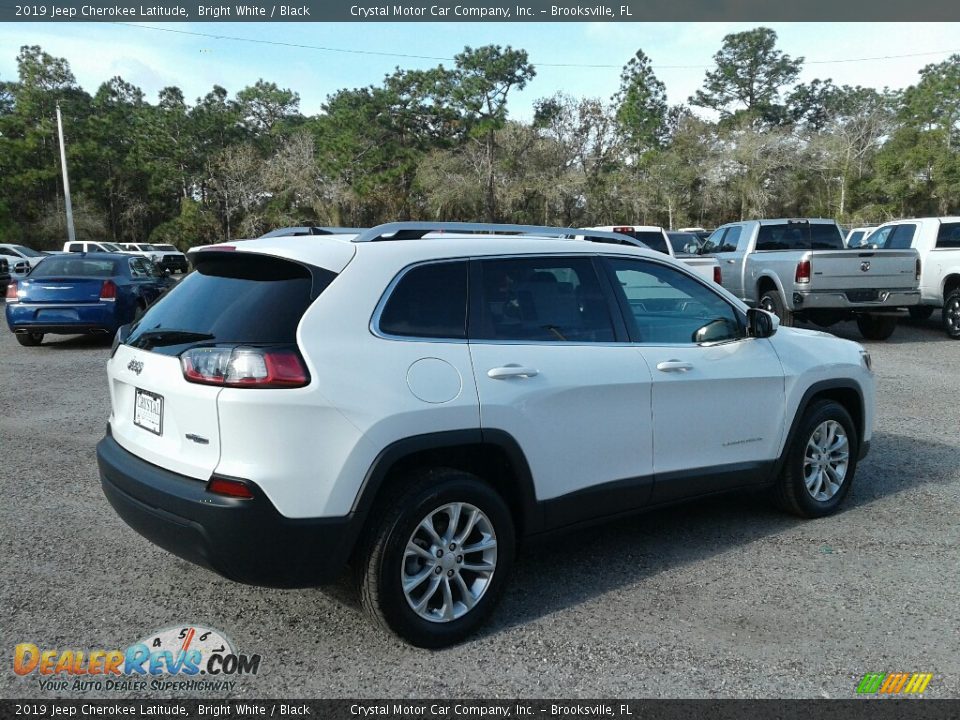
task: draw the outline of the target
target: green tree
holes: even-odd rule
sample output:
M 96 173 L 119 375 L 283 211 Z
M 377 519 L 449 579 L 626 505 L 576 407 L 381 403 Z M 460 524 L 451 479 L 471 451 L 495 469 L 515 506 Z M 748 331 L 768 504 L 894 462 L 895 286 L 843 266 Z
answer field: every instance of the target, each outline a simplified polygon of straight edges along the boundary
M 658 79 L 653 71 L 650 59 L 642 50 L 638 50 L 634 57 L 625 65 L 621 73 L 620 88 L 612 99 L 616 109 L 616 117 L 618 124 L 627 137 L 629 146 L 636 155 L 660 147 L 664 141 L 667 130 L 667 117 L 668 109 L 665 84 Z
M 688 101 L 693 105 L 717 110 L 725 120 L 742 115 L 748 116 L 751 121 L 775 125 L 785 120 L 785 109 L 781 103 L 781 91 L 796 80 L 802 68 L 804 58 L 792 58 L 776 48 L 777 34 L 771 28 L 759 27 L 752 30 L 726 35 L 720 51 L 714 56 L 716 68 L 706 73 L 704 84 Z
M 455 56 L 455 70 L 453 74 L 451 95 L 454 106 L 460 110 L 467 125 L 470 138 L 482 144 L 484 149 L 483 163 L 485 169 L 484 214 L 486 221 L 495 222 L 498 216 L 494 183 L 497 149 L 495 133 L 505 125 L 507 114 L 507 100 L 512 89 L 522 90 L 535 75 L 534 66 L 528 62 L 528 56 L 525 50 L 514 50 L 509 46 L 489 45 L 474 49 L 469 46 Z

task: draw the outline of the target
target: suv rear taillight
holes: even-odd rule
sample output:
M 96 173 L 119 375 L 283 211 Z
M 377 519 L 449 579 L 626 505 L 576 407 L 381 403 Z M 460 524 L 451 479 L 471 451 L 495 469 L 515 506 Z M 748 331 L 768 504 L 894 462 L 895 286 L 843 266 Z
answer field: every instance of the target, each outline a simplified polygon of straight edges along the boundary
M 183 375 L 186 380 L 194 383 L 241 388 L 293 388 L 306 386 L 309 382 L 309 375 L 302 359 L 296 350 L 288 349 L 245 347 L 201 347 L 188 350 L 180 356 Z
M 722 272 L 720 266 L 713 267 L 713 281 L 717 284 L 722 284 Z
M 918 282 L 921 280 L 921 270 L 922 268 L 919 256 L 916 260 L 915 269 L 915 277 Z
M 7 287 L 5 297 L 6 302 L 9 303 L 18 302 L 19 298 L 17 293 L 18 291 L 18 286 L 17 282 L 13 281 L 8 284 Z
M 802 260 L 797 264 L 795 274 L 795 283 L 809 283 L 811 275 L 811 265 L 810 260 Z
M 105 301 L 112 302 L 116 300 L 117 292 L 117 285 L 111 280 L 105 280 L 102 285 L 100 295 L 100 302 Z

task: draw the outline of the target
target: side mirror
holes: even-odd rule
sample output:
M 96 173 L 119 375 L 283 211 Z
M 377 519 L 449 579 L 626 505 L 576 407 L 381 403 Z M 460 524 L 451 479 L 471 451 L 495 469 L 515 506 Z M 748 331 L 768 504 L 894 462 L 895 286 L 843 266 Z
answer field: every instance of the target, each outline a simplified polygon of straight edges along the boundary
M 752 307 L 747 309 L 747 316 L 748 334 L 753 337 L 762 338 L 769 338 L 775 334 L 779 326 L 779 318 L 774 314 L 759 308 Z
M 699 246 L 695 243 L 690 243 L 684 246 L 684 251 L 686 254 L 695 255 L 699 253 Z

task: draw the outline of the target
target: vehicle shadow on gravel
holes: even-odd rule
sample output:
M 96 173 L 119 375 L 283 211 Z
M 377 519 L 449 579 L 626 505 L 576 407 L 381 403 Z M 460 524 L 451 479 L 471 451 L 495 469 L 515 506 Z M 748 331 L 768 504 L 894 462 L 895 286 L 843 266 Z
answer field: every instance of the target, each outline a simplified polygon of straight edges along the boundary
M 67 336 L 46 336 L 39 350 L 58 350 L 56 351 L 83 349 L 88 348 L 109 348 L 112 343 L 113 336 L 109 334 L 83 334 L 85 335 Z
M 844 339 L 852 340 L 861 344 L 868 348 L 881 345 L 895 345 L 933 342 L 938 343 L 946 343 L 957 342 L 947 336 L 939 319 L 939 311 L 931 319 L 919 321 L 908 318 L 901 318 L 896 329 L 891 337 L 882 341 L 873 341 L 867 340 L 861 335 L 855 322 L 845 322 L 823 328 L 807 323 L 798 323 L 797 328 L 823 331 Z
M 803 520 L 781 512 L 770 503 L 764 493 L 754 492 L 722 496 L 654 511 L 529 544 L 518 557 L 501 606 L 480 636 L 491 635 L 585 602 L 613 590 L 639 583 L 660 573 L 730 551 L 786 531 L 801 531 L 807 526 L 810 539 L 801 541 L 823 544 L 819 523 Z M 871 452 L 858 469 L 855 484 L 837 519 L 883 498 L 926 484 L 952 482 L 954 447 L 895 434 L 878 433 L 873 436 Z

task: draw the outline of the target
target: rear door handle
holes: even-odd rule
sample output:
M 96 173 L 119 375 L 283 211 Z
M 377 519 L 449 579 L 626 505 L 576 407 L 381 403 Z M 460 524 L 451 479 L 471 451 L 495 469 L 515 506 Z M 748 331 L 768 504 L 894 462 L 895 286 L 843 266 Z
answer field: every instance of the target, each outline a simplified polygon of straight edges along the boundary
M 657 364 L 657 370 L 664 372 L 685 372 L 693 369 L 693 365 L 687 362 L 676 360 L 670 360 L 666 361 L 663 361 Z
M 522 378 L 528 378 L 537 376 L 539 371 L 533 368 L 510 364 L 505 366 L 490 369 L 487 374 L 490 379 L 504 379 L 517 377 Z
M 736 262 L 736 260 L 732 259 L 727 259 L 726 262 L 728 264 L 735 264 Z

